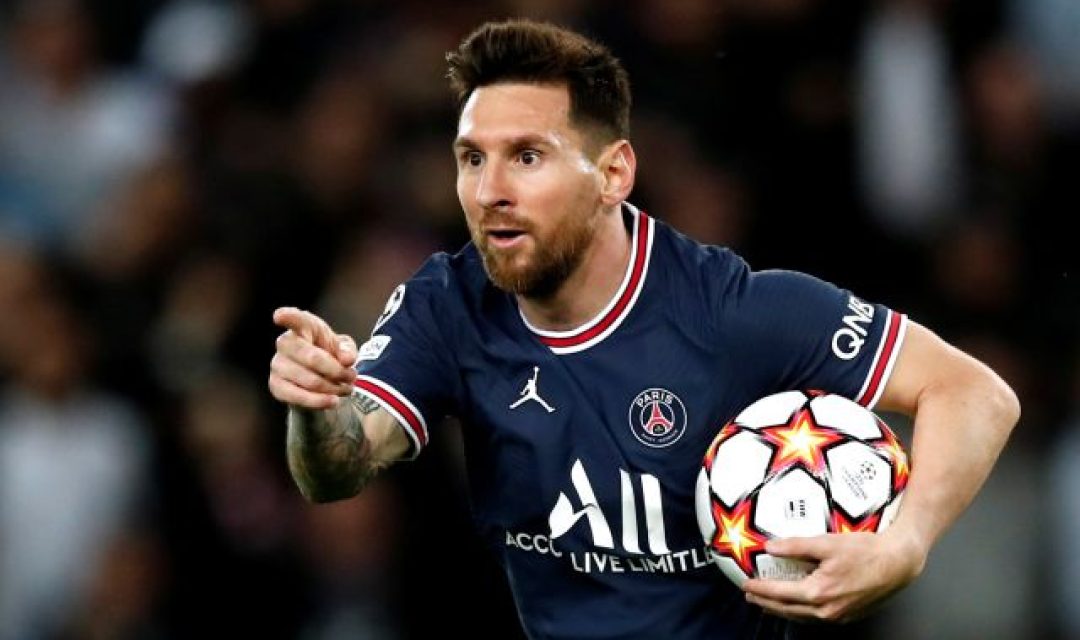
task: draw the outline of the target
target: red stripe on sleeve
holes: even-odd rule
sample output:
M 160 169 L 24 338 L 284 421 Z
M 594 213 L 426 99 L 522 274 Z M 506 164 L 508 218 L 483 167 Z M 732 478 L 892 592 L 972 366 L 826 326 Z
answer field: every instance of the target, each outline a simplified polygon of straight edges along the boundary
M 367 380 L 357 379 L 354 384 L 364 391 L 376 397 L 395 409 L 407 422 L 405 426 L 411 430 L 422 449 L 427 444 L 427 436 L 420 419 L 409 407 L 390 391 Z
M 884 345 L 879 354 L 877 359 L 873 365 L 870 381 L 864 393 L 858 398 L 857 402 L 865 407 L 876 395 L 892 357 L 892 352 L 896 345 L 902 320 L 901 315 L 895 312 L 890 312 L 888 320 L 889 323 L 884 338 Z

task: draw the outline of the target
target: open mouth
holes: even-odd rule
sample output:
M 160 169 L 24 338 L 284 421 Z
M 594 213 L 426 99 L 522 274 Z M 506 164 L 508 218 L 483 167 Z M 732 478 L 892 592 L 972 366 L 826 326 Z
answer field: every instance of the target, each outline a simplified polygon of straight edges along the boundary
M 524 231 L 516 229 L 493 229 L 486 232 L 490 243 L 498 247 L 506 247 L 514 244 L 526 235 Z

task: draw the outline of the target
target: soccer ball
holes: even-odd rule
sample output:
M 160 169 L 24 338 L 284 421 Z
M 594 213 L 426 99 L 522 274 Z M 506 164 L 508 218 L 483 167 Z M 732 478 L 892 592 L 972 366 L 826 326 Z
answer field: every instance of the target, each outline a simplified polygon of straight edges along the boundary
M 765 397 L 751 404 L 723 427 L 706 452 L 696 487 L 696 512 L 699 526 L 712 558 L 737 586 L 750 577 L 800 579 L 815 567 L 807 561 L 769 556 L 764 549 L 767 539 L 849 532 L 876 532 L 885 529 L 894 519 L 910 474 L 907 455 L 893 431 L 873 412 L 842 396 L 814 391 L 788 391 Z

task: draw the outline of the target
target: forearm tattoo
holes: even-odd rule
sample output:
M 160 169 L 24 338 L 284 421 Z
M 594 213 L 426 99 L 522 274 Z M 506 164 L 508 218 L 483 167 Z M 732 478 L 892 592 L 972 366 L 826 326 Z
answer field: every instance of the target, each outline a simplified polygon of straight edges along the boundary
M 377 473 L 382 467 L 370 460 L 370 444 L 364 435 L 361 418 L 379 409 L 379 404 L 365 394 L 355 392 L 347 402 L 342 402 L 337 409 L 320 411 L 290 408 L 288 422 L 287 454 L 290 471 L 304 496 L 315 502 L 324 502 L 350 497 L 357 494 Z
M 379 409 L 380 405 L 371 397 L 363 393 L 355 393 L 352 397 L 354 404 L 361 415 L 367 415 Z

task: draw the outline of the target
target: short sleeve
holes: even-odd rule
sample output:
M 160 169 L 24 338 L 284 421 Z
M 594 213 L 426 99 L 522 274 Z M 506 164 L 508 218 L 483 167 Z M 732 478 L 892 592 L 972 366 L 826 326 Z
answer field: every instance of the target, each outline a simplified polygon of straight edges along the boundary
M 415 457 L 428 444 L 429 426 L 454 411 L 459 390 L 459 379 L 452 351 L 439 324 L 451 313 L 453 304 L 460 304 L 460 296 L 454 297 L 452 290 L 452 275 L 441 256 L 434 256 L 410 280 L 395 289 L 374 326 L 369 340 L 360 346 L 356 369 L 358 373 L 355 390 L 372 398 L 397 419 L 412 443 L 411 457 Z
M 878 401 L 890 376 L 907 328 L 907 317 L 882 305 L 869 303 L 830 283 L 799 272 L 772 270 L 757 272 L 744 272 L 736 285 L 729 290 L 721 303 L 720 329 L 746 365 L 746 371 L 769 389 L 816 389 L 844 395 L 871 409 Z

